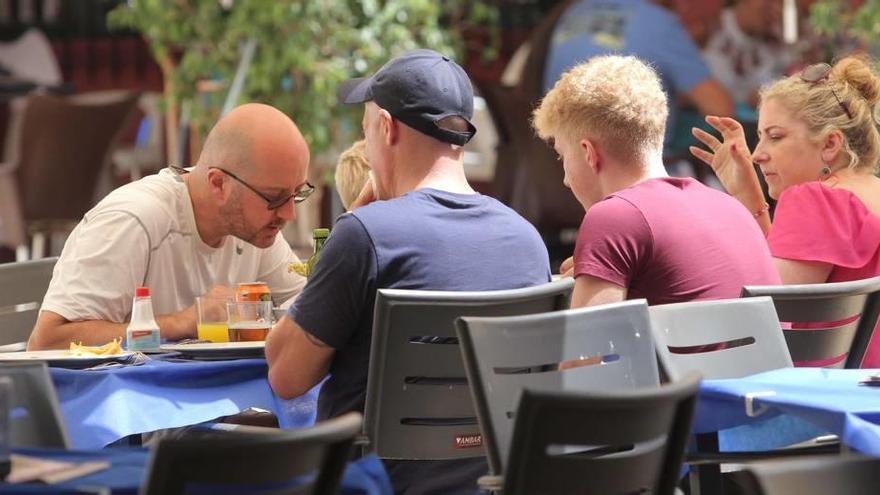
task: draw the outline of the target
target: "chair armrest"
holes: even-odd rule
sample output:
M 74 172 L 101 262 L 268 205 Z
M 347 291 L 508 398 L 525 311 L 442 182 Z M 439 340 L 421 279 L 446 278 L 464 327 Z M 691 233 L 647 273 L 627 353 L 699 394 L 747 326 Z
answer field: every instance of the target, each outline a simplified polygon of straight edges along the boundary
M 18 342 L 2 345 L 0 345 L 0 352 L 21 352 L 26 351 L 27 347 L 27 342 Z

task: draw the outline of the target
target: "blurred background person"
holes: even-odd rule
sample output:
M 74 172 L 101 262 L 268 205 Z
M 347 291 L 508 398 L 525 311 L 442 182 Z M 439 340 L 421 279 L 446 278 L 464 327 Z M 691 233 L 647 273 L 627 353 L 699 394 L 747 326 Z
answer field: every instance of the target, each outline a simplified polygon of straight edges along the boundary
M 793 46 L 787 45 L 782 41 L 782 12 L 783 0 L 739 0 L 721 12 L 719 27 L 709 38 L 702 54 L 712 74 L 729 92 L 737 105 L 737 118 L 753 115 L 761 86 L 777 79 L 785 74 L 787 68 L 798 59 Z
M 653 66 L 657 71 L 665 91 L 672 102 L 682 96 L 704 115 L 733 115 L 734 105 L 730 95 L 712 76 L 702 58 L 698 47 L 674 12 L 652 2 L 643 0 L 605 0 L 597 1 L 583 0 L 571 4 L 556 22 L 550 43 L 544 75 L 544 91 L 550 89 L 564 71 L 596 55 L 615 53 L 633 55 Z M 677 105 L 671 105 L 666 129 L 674 129 L 677 112 Z M 664 142 L 668 144 L 671 134 L 668 130 Z

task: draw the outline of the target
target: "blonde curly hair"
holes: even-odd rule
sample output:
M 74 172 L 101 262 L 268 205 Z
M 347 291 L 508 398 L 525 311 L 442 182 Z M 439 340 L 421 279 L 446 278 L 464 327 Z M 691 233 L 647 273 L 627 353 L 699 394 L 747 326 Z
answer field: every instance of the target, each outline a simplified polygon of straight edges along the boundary
M 566 72 L 546 95 L 533 113 L 533 126 L 539 137 L 547 141 L 561 134 L 571 141 L 576 142 L 587 136 L 604 144 L 606 151 L 623 160 L 637 160 L 662 151 L 666 122 L 668 114 L 667 98 L 657 74 L 650 66 L 636 57 L 611 55 L 594 57 Z
M 844 148 L 849 157 L 850 168 L 877 170 L 880 159 L 880 135 L 877 128 L 876 105 L 880 98 L 880 80 L 868 58 L 860 56 L 848 56 L 835 63 L 826 78 L 813 82 L 803 80 L 799 73 L 772 83 L 760 90 L 761 104 L 771 99 L 776 101 L 807 125 L 812 139 L 819 139 L 833 130 L 840 130 L 845 137 Z

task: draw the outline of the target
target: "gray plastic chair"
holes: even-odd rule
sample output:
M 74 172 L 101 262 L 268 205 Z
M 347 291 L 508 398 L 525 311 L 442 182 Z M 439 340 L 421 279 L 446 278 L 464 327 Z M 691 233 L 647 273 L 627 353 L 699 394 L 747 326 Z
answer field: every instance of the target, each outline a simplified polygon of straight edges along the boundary
M 376 299 L 364 420 L 369 444 L 366 450 L 375 452 L 380 458 L 417 460 L 435 460 L 480 457 L 485 455 L 482 447 L 474 442 L 480 434 L 455 332 L 454 319 L 465 315 L 495 316 L 550 312 L 568 307 L 573 280 L 568 277 L 555 281 L 523 289 L 477 292 L 451 292 L 379 289 Z
M 780 321 L 795 323 L 824 323 L 815 328 L 800 328 L 783 330 L 793 361 L 828 361 L 844 357 L 827 367 L 842 368 L 859 368 L 875 327 L 880 304 L 880 277 L 847 282 L 770 286 L 744 286 L 741 297 L 772 296 Z
M 47 365 L 42 362 L 1 362 L 0 367 L 0 377 L 9 377 L 13 385 L 10 420 L 12 447 L 54 447 L 69 448 L 69 443 L 65 423 L 61 413 L 55 389 L 50 377 Z
M 360 413 L 354 412 L 316 424 L 310 428 L 291 430 L 255 427 L 239 427 L 229 431 L 203 430 L 188 431 L 181 438 L 163 438 L 153 447 L 147 469 L 146 484 L 140 492 L 145 495 L 183 495 L 190 484 L 210 485 L 216 488 L 225 485 L 238 485 L 241 490 L 234 493 L 245 493 L 248 485 L 283 485 L 302 476 L 303 484 L 288 488 L 276 488 L 270 492 L 262 490 L 258 493 L 289 494 L 336 494 L 355 438 L 362 426 Z
M 40 306 L 49 284 L 57 258 L 46 258 L 39 260 L 0 264 L 0 345 L 18 343 L 27 341 L 36 321 Z
M 524 391 L 516 415 L 516 422 L 503 490 L 505 495 L 558 494 L 625 494 L 648 493 L 656 495 L 670 495 L 675 493 L 683 455 L 689 433 L 699 385 L 699 374 L 693 373 L 683 379 L 660 388 L 629 390 L 613 393 L 572 393 Z
M 677 380 L 690 371 L 699 371 L 705 379 L 736 378 L 760 372 L 793 366 L 783 337 L 772 301 L 768 296 L 760 298 L 700 301 L 654 306 L 650 307 L 651 326 L 659 360 L 670 379 Z
M 531 315 L 496 318 L 463 317 L 456 322 L 466 369 L 478 415 L 491 473 L 496 476 L 505 472 L 505 464 L 512 441 L 515 413 L 523 389 L 552 392 L 571 391 L 616 391 L 645 387 L 658 387 L 659 381 L 646 300 L 633 300 L 614 304 Z
M 676 379 L 691 371 L 699 371 L 705 379 L 737 378 L 761 372 L 793 366 L 772 301 L 768 297 L 757 298 L 700 301 L 654 306 L 650 308 L 652 328 L 659 360 L 669 378 Z M 697 452 L 687 455 L 687 461 L 691 466 L 691 493 L 715 494 L 721 492 L 721 477 L 718 463 L 744 462 L 786 456 L 805 455 L 839 451 L 839 443 L 812 443 L 801 446 L 765 451 L 720 452 L 717 433 L 696 434 Z
M 835 494 L 858 495 L 876 495 L 880 486 L 880 458 L 848 455 L 844 456 L 820 457 L 762 463 L 749 465 L 744 472 L 747 488 L 744 493 L 752 495 L 818 495 Z

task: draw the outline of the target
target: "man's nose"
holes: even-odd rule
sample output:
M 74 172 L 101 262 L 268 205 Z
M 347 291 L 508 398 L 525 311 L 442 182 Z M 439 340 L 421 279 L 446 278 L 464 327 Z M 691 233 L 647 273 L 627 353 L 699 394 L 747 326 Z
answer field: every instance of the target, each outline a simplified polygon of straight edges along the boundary
M 293 221 L 296 217 L 296 208 L 295 203 L 292 199 L 286 203 L 275 210 L 275 215 L 279 218 L 286 221 Z

